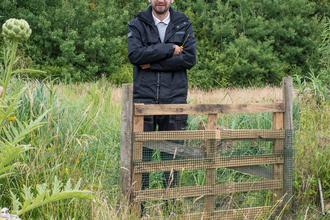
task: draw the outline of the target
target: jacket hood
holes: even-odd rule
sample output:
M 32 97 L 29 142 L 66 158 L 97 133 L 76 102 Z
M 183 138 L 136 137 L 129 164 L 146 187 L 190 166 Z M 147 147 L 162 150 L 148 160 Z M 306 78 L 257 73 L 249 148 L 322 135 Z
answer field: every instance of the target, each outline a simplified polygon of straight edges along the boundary
M 171 21 L 174 24 L 180 23 L 188 20 L 188 17 L 182 13 L 175 10 L 171 7 L 169 9 Z M 154 24 L 154 21 L 152 15 L 152 6 L 149 6 L 147 10 L 139 12 L 137 16 L 140 20 L 141 19 L 150 24 Z

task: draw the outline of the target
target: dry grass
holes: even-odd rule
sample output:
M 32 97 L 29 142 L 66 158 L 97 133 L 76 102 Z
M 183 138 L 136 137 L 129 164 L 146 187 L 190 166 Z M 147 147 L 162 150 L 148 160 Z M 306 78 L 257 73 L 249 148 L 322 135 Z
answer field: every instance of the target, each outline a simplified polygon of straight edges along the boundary
M 274 87 L 268 86 L 263 88 L 254 87 L 248 88 L 242 88 L 220 89 L 212 89 L 205 91 L 198 89 L 192 88 L 188 90 L 188 102 L 192 104 L 219 103 L 227 104 L 234 103 L 247 103 L 268 102 L 272 102 L 275 100 L 282 100 L 282 87 Z M 75 85 L 71 85 L 72 92 L 71 95 L 79 97 L 87 93 L 92 89 L 93 83 L 83 83 Z M 111 87 L 112 101 L 117 102 L 121 102 L 122 94 L 122 90 L 120 87 L 112 86 L 110 84 L 105 87 Z M 59 88 L 60 91 L 64 89 L 68 86 L 60 83 Z
M 189 89 L 188 94 L 188 102 L 192 104 L 217 103 L 229 104 L 232 103 L 240 103 L 271 102 L 274 100 L 282 100 L 282 89 L 279 87 L 273 87 L 267 86 L 269 87 L 259 88 L 256 87 L 252 88 L 230 89 L 217 89 L 205 91 L 198 89 Z M 112 90 L 112 97 L 113 101 L 121 101 L 121 88 L 113 87 Z
M 239 103 L 271 102 L 273 101 L 282 99 L 282 89 L 278 87 L 271 87 L 267 87 L 261 88 L 254 87 L 250 88 L 224 89 L 216 89 L 207 91 L 203 91 L 198 89 L 189 89 L 188 96 L 188 101 L 193 104 L 216 103 L 224 103 L 222 104 Z

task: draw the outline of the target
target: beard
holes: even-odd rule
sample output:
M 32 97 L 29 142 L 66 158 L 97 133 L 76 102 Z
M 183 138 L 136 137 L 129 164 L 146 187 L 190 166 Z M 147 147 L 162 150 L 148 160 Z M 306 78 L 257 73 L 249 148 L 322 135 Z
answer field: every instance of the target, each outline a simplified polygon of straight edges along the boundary
M 165 4 L 167 3 L 162 4 L 158 3 L 159 4 L 152 5 L 153 10 L 158 14 L 161 14 L 159 15 L 166 13 L 169 9 L 170 4 Z M 160 9 L 156 7 L 159 6 L 163 6 L 163 9 Z

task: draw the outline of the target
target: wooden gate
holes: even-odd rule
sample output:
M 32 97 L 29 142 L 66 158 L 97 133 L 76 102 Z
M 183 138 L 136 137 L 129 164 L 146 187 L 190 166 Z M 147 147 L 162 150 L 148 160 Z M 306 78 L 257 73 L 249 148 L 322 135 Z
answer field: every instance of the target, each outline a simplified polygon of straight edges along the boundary
M 132 84 L 123 84 L 122 95 L 121 148 L 120 177 L 120 185 L 122 190 L 128 197 L 135 210 L 139 212 L 141 202 L 159 200 L 163 198 L 170 199 L 181 197 L 205 197 L 205 209 L 198 213 L 185 214 L 185 218 L 194 219 L 235 219 L 241 216 L 248 218 L 254 218 L 267 212 L 270 206 L 254 207 L 247 207 L 238 209 L 222 210 L 214 211 L 214 196 L 222 192 L 227 193 L 245 192 L 263 190 L 274 190 L 273 197 L 275 202 L 284 198 L 282 204 L 291 205 L 292 189 L 292 152 L 292 136 L 288 133 L 292 128 L 292 78 L 283 78 L 283 100 L 271 103 L 223 104 L 198 104 L 158 105 L 133 104 L 132 97 Z M 174 170 L 179 171 L 185 169 L 206 169 L 206 182 L 204 186 L 196 186 L 141 190 L 142 184 L 142 173 L 161 172 Z M 181 114 L 208 114 L 207 130 L 160 132 L 143 132 L 144 115 L 178 115 Z M 264 155 L 255 155 L 225 158 L 217 157 L 212 143 L 217 140 L 239 140 L 237 139 L 252 140 L 273 140 L 273 153 Z M 273 113 L 273 130 L 217 130 L 217 114 L 250 113 L 262 113 L 265 112 Z M 238 183 L 216 184 L 216 168 L 227 168 L 266 178 L 266 180 L 259 181 Z M 157 147 L 151 148 L 180 156 L 187 159 L 153 162 L 142 162 L 142 150 L 144 141 L 163 142 Z M 206 141 L 206 149 L 203 151 L 182 145 L 166 145 L 165 141 L 197 139 Z M 262 164 L 271 164 L 273 168 L 265 168 Z

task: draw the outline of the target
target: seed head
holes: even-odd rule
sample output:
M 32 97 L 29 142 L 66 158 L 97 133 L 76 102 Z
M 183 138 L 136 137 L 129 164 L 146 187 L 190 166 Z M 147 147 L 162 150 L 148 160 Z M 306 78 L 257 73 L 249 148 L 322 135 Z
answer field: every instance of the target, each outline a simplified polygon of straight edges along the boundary
M 10 19 L 8 19 L 2 26 L 2 33 L 4 37 L 10 40 L 27 40 L 30 36 L 32 32 L 28 23 L 23 19 L 17 20 L 19 19 L 12 18 Z

